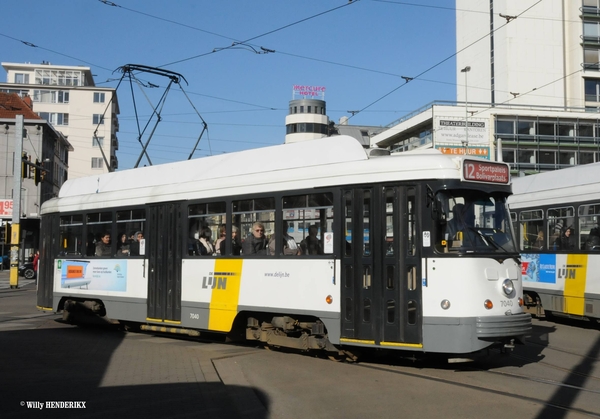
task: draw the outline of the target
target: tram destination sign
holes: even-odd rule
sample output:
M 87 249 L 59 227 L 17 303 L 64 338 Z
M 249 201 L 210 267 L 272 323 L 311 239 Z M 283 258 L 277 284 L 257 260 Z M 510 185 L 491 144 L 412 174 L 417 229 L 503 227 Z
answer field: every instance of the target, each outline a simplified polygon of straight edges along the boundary
M 510 173 L 508 165 L 504 163 L 494 162 L 484 162 L 466 159 L 463 161 L 463 179 L 467 181 L 483 182 L 488 183 L 509 184 L 510 180 Z

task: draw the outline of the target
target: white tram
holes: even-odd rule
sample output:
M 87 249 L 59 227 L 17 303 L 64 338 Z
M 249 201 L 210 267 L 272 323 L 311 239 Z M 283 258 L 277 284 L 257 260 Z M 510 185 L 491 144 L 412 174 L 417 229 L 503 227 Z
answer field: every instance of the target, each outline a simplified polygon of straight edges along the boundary
M 513 194 L 508 201 L 515 226 L 518 243 L 522 253 L 522 271 L 526 306 L 534 308 L 537 314 L 558 315 L 581 319 L 600 321 L 600 163 L 593 163 L 560 170 L 531 175 L 513 179 Z M 566 229 L 570 229 L 569 237 L 565 238 Z
M 463 355 L 494 346 L 511 347 L 531 331 L 531 316 L 523 311 L 519 256 L 512 232 L 506 200 L 511 192 L 508 165 L 484 160 L 445 156 L 434 150 L 390 155 L 382 150 L 366 150 L 352 137 L 335 137 L 252 150 L 66 181 L 58 197 L 45 203 L 42 209 L 42 238 L 38 293 L 38 308 L 65 313 L 65 319 L 86 312 L 145 329 L 197 334 L 205 330 L 302 350 L 323 349 L 329 353 L 346 354 L 360 347 Z M 245 239 L 256 221 L 261 222 L 267 236 L 283 237 L 283 221 L 303 254 L 286 255 L 281 243 L 269 254 L 239 254 L 239 243 L 232 238 L 234 229 Z M 224 229 L 225 244 L 221 253 L 202 256 L 195 251 L 199 233 L 209 228 L 214 241 Z M 94 242 L 106 234 L 111 234 L 110 256 L 95 257 Z M 131 244 L 120 237 L 139 231 L 144 235 L 138 254 L 123 249 Z M 303 244 L 310 230 L 316 231 L 319 245 L 309 249 Z M 464 222 L 460 231 L 449 232 L 449 225 Z M 453 206 L 465 209 L 453 219 Z

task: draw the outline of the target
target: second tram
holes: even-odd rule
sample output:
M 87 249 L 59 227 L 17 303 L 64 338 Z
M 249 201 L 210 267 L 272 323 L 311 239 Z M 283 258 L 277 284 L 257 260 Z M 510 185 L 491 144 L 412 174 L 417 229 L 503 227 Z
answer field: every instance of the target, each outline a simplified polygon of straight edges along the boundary
M 38 303 L 40 309 L 62 312 L 68 320 L 83 314 L 102 316 L 137 328 L 193 334 L 209 331 L 301 350 L 319 349 L 341 356 L 366 347 L 427 353 L 468 354 L 496 346 L 511 347 L 531 331 L 531 316 L 523 311 L 521 271 L 506 201 L 511 192 L 508 164 L 443 155 L 434 150 L 390 155 L 382 150 L 366 150 L 352 137 L 340 136 L 112 173 L 67 181 L 56 198 L 43 204 L 41 256 L 39 268 Z M 257 253 L 247 251 L 241 240 L 254 240 L 273 240 L 275 245 Z M 225 244 L 212 252 L 198 252 L 198 242 L 221 237 Z M 107 252 L 97 257 L 98 246 Z
M 526 305 L 534 309 L 537 314 L 558 315 L 581 319 L 600 320 L 600 180 L 600 162 L 512 179 L 514 195 L 509 198 L 509 204 L 515 227 L 518 243 L 522 253 L 522 272 Z

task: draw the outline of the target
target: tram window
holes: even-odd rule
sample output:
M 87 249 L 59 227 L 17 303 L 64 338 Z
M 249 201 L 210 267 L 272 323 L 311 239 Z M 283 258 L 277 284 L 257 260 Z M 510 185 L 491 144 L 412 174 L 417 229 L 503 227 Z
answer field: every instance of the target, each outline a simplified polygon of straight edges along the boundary
M 395 247 L 394 236 L 396 216 L 394 214 L 395 195 L 396 189 L 387 189 L 386 192 L 385 216 L 386 224 L 386 229 L 384 247 L 386 256 L 393 256 L 395 252 Z
M 558 250 L 560 239 L 567 228 L 574 228 L 574 207 L 563 207 L 561 208 L 552 208 L 547 211 L 547 226 L 548 230 L 547 235 L 549 248 L 553 250 Z
M 370 232 L 371 196 L 371 192 L 368 190 L 363 190 L 363 201 L 362 205 L 363 211 L 362 217 L 363 245 L 363 255 L 367 256 L 371 255 L 371 247 L 372 249 Z
M 579 206 L 578 210 L 579 220 L 579 230 L 581 239 L 580 244 L 580 249 L 590 251 L 600 251 L 600 228 L 599 224 L 600 216 L 600 203 L 594 203 L 592 204 L 587 204 Z
M 117 236 L 115 239 L 117 242 L 117 247 L 116 256 L 130 256 L 130 239 L 134 240 L 137 238 L 133 237 L 138 231 L 145 233 L 145 228 L 144 230 L 146 218 L 144 209 L 132 209 L 134 210 L 117 211 L 116 214 Z M 124 245 L 121 241 L 121 238 L 124 233 L 127 237 L 127 241 Z M 146 235 L 146 241 L 147 239 L 147 233 Z
M 345 242 L 344 251 L 345 256 L 350 256 L 352 255 L 351 251 L 353 239 L 353 229 L 352 224 L 353 212 L 352 208 L 353 204 L 352 193 L 351 191 L 347 191 L 344 195 L 344 207 L 345 219 L 344 223 L 345 227 Z
M 265 198 L 261 198 L 233 201 L 232 205 L 233 223 L 240 233 L 241 240 L 247 239 L 252 233 L 252 227 L 255 222 L 259 222 L 263 224 L 264 228 L 264 232 L 267 242 L 275 233 L 275 199 L 269 197 Z M 268 252 L 265 248 L 265 254 Z
M 110 236 L 111 254 L 114 254 L 114 249 L 116 249 L 115 243 L 118 239 L 111 236 L 112 230 L 112 212 L 98 212 L 94 213 L 88 213 L 86 217 L 87 240 L 86 249 L 86 256 L 96 256 L 96 245 L 101 242 L 102 238 L 103 237 L 108 234 Z
M 416 198 L 415 196 L 416 192 L 414 188 L 408 188 L 407 193 L 407 206 L 406 210 L 408 223 L 407 230 L 408 241 L 407 252 L 408 256 L 414 256 L 416 253 Z
M 413 266 L 408 268 L 407 277 L 407 288 L 410 292 L 411 291 L 415 290 L 417 287 L 417 274 L 416 267 Z
M 386 288 L 389 289 L 394 289 L 395 277 L 395 269 L 394 265 L 388 265 L 386 268 Z
M 59 254 L 64 255 L 83 255 L 85 249 L 82 248 L 83 236 L 83 214 L 72 214 L 74 215 L 62 216 L 60 218 L 60 225 L 59 229 L 60 233 L 60 240 L 59 245 L 60 247 Z
M 344 282 L 344 286 L 347 288 L 352 288 L 354 279 L 354 274 L 353 265 L 347 265 L 346 268 L 346 273 Z
M 520 250 L 543 250 L 548 249 L 544 234 L 544 229 L 543 210 L 534 210 L 522 211 L 519 215 L 519 238 L 518 236 Z
M 407 323 L 411 325 L 415 325 L 416 324 L 417 316 L 417 303 L 413 300 L 409 300 L 407 306 Z
M 288 225 L 288 229 L 287 234 L 293 238 L 295 242 L 301 247 L 303 255 L 320 255 L 333 252 L 332 248 L 324 246 L 323 238 L 323 234 L 332 232 L 333 220 L 333 195 L 330 193 L 321 193 L 319 194 L 308 194 L 283 197 L 282 203 L 283 213 L 283 219 Z M 292 252 L 287 251 L 283 251 L 283 254 L 292 254 Z M 277 253 L 281 252 L 282 249 L 278 249 Z
M 221 241 L 217 242 L 221 235 L 221 227 L 225 226 L 226 216 L 226 206 L 225 202 L 216 202 L 212 203 L 192 204 L 188 206 L 188 256 L 214 255 L 221 251 L 214 246 L 220 245 Z M 210 238 L 206 237 L 209 235 L 210 231 Z
M 367 323 L 370 322 L 371 308 L 371 303 L 370 299 L 366 298 L 363 301 L 363 321 Z
M 386 306 L 387 304 L 387 322 L 391 324 L 395 322 L 395 319 L 396 305 L 394 300 L 388 300 Z
M 351 298 L 346 298 L 345 311 L 345 320 L 350 321 L 354 320 L 353 319 L 352 312 L 353 314 L 353 302 Z

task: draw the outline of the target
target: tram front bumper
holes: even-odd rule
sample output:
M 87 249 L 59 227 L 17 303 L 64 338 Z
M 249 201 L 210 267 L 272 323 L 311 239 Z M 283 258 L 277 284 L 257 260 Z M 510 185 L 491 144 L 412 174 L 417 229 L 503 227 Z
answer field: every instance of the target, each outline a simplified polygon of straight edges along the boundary
M 501 316 L 479 317 L 476 318 L 476 336 L 481 339 L 486 340 L 509 338 L 520 338 L 531 333 L 532 325 L 531 315 L 528 313 L 518 313 L 514 314 Z

